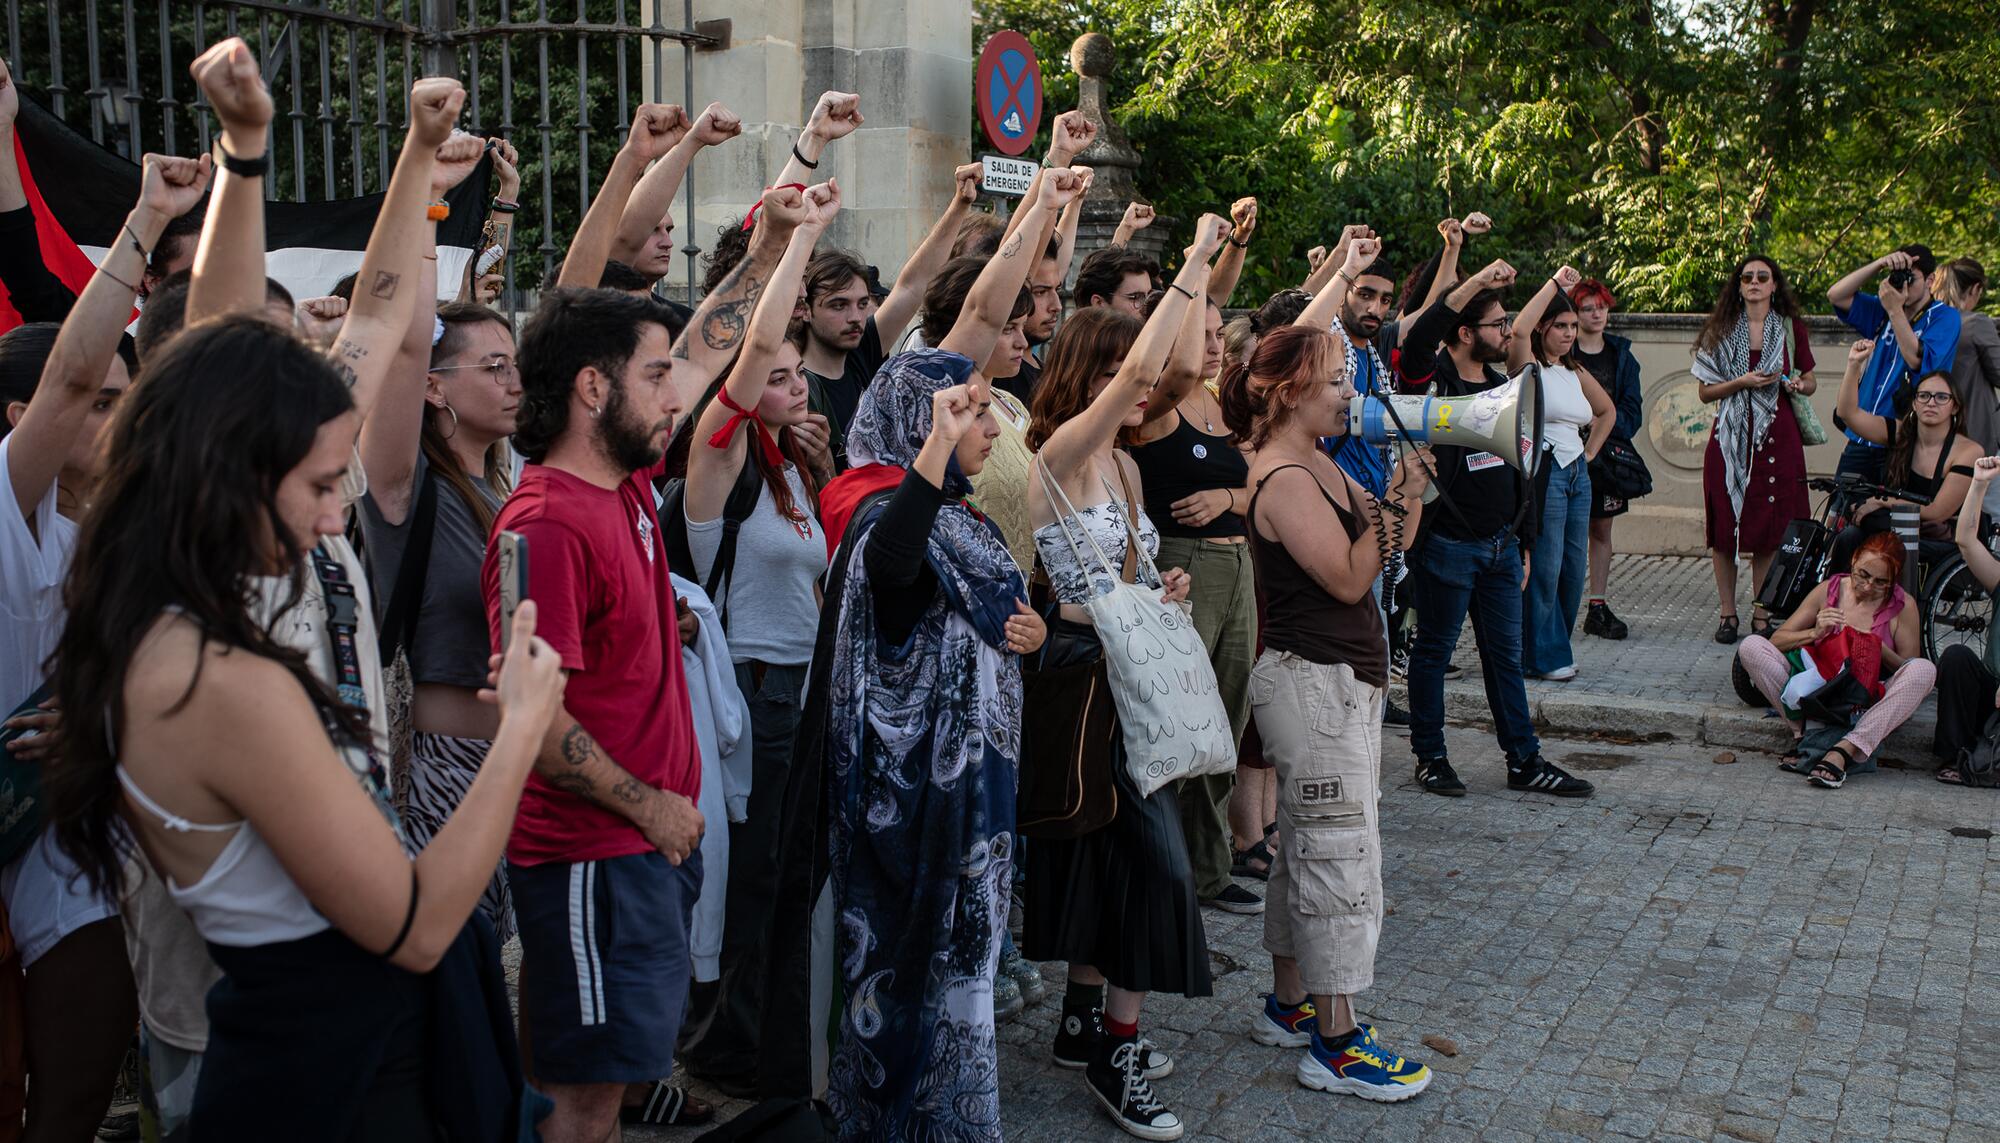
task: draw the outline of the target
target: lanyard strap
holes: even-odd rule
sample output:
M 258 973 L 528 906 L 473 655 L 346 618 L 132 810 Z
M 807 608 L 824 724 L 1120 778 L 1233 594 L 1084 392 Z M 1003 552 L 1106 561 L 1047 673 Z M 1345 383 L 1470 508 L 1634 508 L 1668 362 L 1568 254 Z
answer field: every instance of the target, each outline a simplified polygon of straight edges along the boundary
M 362 682 L 362 670 L 358 642 L 360 612 L 358 595 L 343 566 L 318 544 L 311 549 L 313 567 L 325 600 L 328 638 L 334 666 L 337 695 L 344 704 L 368 714 L 368 698 Z M 364 744 L 368 776 L 380 792 L 388 789 L 388 774 L 375 749 L 371 734 Z M 337 744 L 343 735 L 341 729 L 328 712 L 324 712 L 329 730 Z

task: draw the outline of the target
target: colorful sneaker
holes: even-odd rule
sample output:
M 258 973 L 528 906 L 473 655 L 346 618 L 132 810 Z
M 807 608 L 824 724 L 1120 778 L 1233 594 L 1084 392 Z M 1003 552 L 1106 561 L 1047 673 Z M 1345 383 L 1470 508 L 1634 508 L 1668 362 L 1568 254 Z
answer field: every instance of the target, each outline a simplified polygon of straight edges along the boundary
M 1308 1048 L 1297 1066 L 1297 1078 L 1303 1086 L 1322 1091 L 1351 1094 L 1376 1102 L 1398 1102 L 1415 1096 L 1428 1086 L 1433 1074 L 1426 1066 L 1393 1054 L 1381 1045 L 1370 1026 L 1363 1024 L 1343 1048 L 1330 1051 L 1314 1027 Z
M 1249 1030 L 1252 1038 L 1262 1044 L 1279 1047 L 1306 1047 L 1311 1043 L 1312 1035 L 1317 1026 L 1315 1007 L 1309 998 L 1294 1006 L 1287 1006 L 1280 1003 L 1274 994 L 1266 994 L 1263 1009 L 1253 1020 Z
M 1052 1052 L 1053 1062 L 1059 1067 L 1074 1070 L 1087 1068 L 1104 1036 L 1102 1009 L 1078 1010 L 1066 1008 L 1062 1014 Z M 1142 1035 L 1137 1041 L 1146 1079 L 1153 1080 L 1164 1078 L 1174 1071 L 1174 1063 L 1171 1057 Z
M 1111 1046 L 1108 1055 L 1101 1054 L 1093 1058 L 1086 1071 L 1087 1085 L 1121 1129 L 1140 1139 L 1168 1141 L 1181 1139 L 1184 1131 L 1183 1123 L 1155 1097 L 1143 1067 L 1144 1041 L 1124 1041 Z

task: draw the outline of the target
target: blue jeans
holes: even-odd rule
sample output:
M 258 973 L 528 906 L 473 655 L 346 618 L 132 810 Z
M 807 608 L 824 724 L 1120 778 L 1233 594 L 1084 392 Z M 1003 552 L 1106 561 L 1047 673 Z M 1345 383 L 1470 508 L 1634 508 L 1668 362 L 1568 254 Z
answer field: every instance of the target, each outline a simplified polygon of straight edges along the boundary
M 1412 750 L 1418 759 L 1445 758 L 1443 673 L 1470 610 L 1488 703 L 1494 717 L 1497 738 L 1511 766 L 1540 753 L 1525 692 L 1520 656 L 1522 567 L 1517 539 L 1505 531 L 1481 540 L 1465 541 L 1434 533 L 1428 537 L 1416 571 L 1417 630 L 1408 671 Z
M 1846 443 L 1837 466 L 1837 473 L 1857 473 L 1870 482 L 1882 483 L 1886 465 L 1887 449 L 1870 444 L 1851 440 Z
M 1528 588 L 1525 593 L 1522 662 L 1529 675 L 1545 674 L 1575 663 L 1570 638 L 1585 587 L 1587 572 L 1589 519 L 1592 493 L 1587 463 L 1580 455 L 1569 467 L 1557 465 L 1552 454 L 1544 460 L 1549 466 L 1549 480 L 1542 511 L 1541 531 L 1534 548 Z

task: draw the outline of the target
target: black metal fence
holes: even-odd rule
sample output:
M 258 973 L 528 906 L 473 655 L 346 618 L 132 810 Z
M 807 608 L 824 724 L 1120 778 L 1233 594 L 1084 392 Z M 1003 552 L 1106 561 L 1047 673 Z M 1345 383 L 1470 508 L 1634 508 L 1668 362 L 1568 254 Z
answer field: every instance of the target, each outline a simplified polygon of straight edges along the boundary
M 408 122 L 408 91 L 415 78 L 432 74 L 456 76 L 467 88 L 466 126 L 477 133 L 507 137 L 519 149 L 524 203 L 516 225 L 515 252 L 538 255 L 526 273 L 539 283 L 587 207 L 594 183 L 627 133 L 632 108 L 644 101 L 693 103 L 692 52 L 718 39 L 695 28 L 690 0 L 344 0 L 5 0 L 6 58 L 18 82 L 74 128 L 135 160 L 147 150 L 190 155 L 210 147 L 215 124 L 187 66 L 206 46 L 228 35 L 241 35 L 256 52 L 276 104 L 267 197 L 309 202 L 381 191 Z M 691 297 L 699 249 L 683 247 Z M 692 176 L 683 188 L 692 218 Z

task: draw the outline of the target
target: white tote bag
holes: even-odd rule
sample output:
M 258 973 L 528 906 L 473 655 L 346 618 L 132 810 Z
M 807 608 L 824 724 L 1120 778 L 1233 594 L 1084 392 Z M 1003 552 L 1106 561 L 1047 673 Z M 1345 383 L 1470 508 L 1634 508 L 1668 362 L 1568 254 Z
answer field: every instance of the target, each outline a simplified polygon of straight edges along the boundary
M 1124 738 L 1128 775 L 1146 797 L 1170 781 L 1189 777 L 1231 773 L 1236 765 L 1236 745 L 1212 665 L 1186 608 L 1161 601 L 1161 576 L 1139 539 L 1127 505 L 1105 484 L 1137 554 L 1140 583 L 1123 582 L 1086 526 L 1082 526 L 1069 499 L 1038 458 L 1034 466 L 1066 540 L 1090 583 L 1111 582 L 1113 587 L 1083 603 L 1099 639 Z M 1087 561 L 1076 537 L 1079 530 L 1096 562 Z M 1092 568 L 1102 569 L 1102 578 L 1091 575 Z

